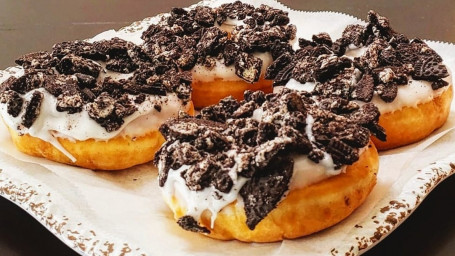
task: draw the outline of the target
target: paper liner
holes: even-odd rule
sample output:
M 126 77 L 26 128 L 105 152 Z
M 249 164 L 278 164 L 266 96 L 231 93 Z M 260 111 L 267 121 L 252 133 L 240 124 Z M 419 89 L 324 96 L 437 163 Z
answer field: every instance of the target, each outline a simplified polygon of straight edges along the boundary
M 90 170 L 64 165 L 22 154 L 15 149 L 4 126 L 0 124 L 0 195 L 19 205 L 65 243 L 79 253 L 85 255 L 243 255 L 358 255 L 372 247 L 390 233 L 410 215 L 434 187 L 455 172 L 455 157 L 453 146 L 455 142 L 455 107 L 453 104 L 448 122 L 426 139 L 415 144 L 381 153 L 378 183 L 364 204 L 345 220 L 326 230 L 303 238 L 274 243 L 257 244 L 232 241 L 218 241 L 193 233 L 184 231 L 176 224 L 170 211 L 162 200 L 157 181 L 157 171 L 150 163 L 118 172 L 94 172 Z M 266 4 L 289 11 L 291 23 L 298 24 L 298 37 L 310 38 L 314 33 L 327 32 L 335 39 L 339 37 L 343 28 L 351 23 L 363 23 L 359 19 L 345 14 L 329 12 L 310 12 L 294 11 L 273 0 L 250 1 L 255 5 Z M 455 45 L 428 41 L 429 45 L 437 51 L 451 70 L 455 70 Z M 146 19 L 118 31 L 106 31 L 121 37 L 135 35 L 139 44 L 139 37 L 149 24 L 160 19 L 156 17 Z M 218 5 L 227 1 L 204 1 L 199 4 Z

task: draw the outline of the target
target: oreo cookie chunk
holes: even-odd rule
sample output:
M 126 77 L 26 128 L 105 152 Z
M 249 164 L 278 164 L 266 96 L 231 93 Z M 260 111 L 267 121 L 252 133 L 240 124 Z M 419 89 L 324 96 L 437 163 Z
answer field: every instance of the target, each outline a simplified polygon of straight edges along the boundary
M 252 230 L 274 209 L 287 194 L 294 169 L 293 156 L 304 155 L 316 163 L 320 162 L 325 156 L 330 155 L 334 164 L 333 168 L 337 169 L 355 162 L 359 159 L 359 149 L 364 147 L 369 143 L 370 131 L 381 132 L 378 122 L 379 112 L 372 104 L 361 107 L 338 96 L 315 98 L 309 93 L 283 89 L 280 93 L 266 95 L 262 92 L 245 92 L 244 101 L 238 101 L 232 98 L 225 98 L 215 105 L 205 108 L 195 117 L 186 116 L 170 120 L 161 126 L 160 130 L 166 141 L 156 154 L 154 162 L 159 168 L 159 184 L 166 191 L 174 191 L 174 185 L 179 186 L 179 190 L 190 194 L 178 199 L 196 197 L 184 203 L 189 210 L 179 222 L 182 227 L 190 231 L 207 233 L 205 229 L 197 222 L 204 210 L 209 210 L 214 214 L 233 201 L 242 198 L 246 216 L 246 225 Z M 332 112 L 343 112 L 342 116 Z

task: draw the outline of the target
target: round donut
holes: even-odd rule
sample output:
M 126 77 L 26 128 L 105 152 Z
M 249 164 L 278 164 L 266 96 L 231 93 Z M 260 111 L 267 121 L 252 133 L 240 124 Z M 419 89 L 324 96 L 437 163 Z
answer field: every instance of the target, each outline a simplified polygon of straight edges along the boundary
M 191 101 L 191 75 L 173 66 L 150 62 L 142 54 L 141 48 L 133 43 L 116 37 L 110 37 L 92 42 L 84 41 L 65 42 L 54 45 L 52 52 L 39 52 L 24 55 L 15 62 L 22 66 L 4 70 L 0 87 L 0 113 L 10 132 L 13 142 L 20 151 L 35 156 L 43 157 L 59 162 L 97 170 L 120 170 L 150 161 L 164 140 L 158 131 L 159 126 L 169 118 L 178 116 L 180 111 L 193 115 L 194 107 Z
M 207 236 L 222 240 L 238 240 L 246 242 L 272 242 L 301 237 L 314 233 L 334 225 L 346 218 L 363 203 L 375 185 L 378 168 L 378 154 L 374 144 L 370 143 L 357 162 L 347 167 L 345 172 L 335 176 L 301 189 L 291 190 L 284 200 L 273 210 L 251 231 L 245 223 L 246 219 L 245 212 L 241 204 L 234 202 L 224 208 L 217 216 L 212 229 L 211 224 L 211 215 L 207 210 L 199 222 L 211 232 Z M 174 217 L 178 219 L 184 215 L 186 211 L 180 204 L 178 200 L 174 197 L 168 204 L 174 213 Z
M 154 160 L 159 172 L 159 181 L 165 200 L 172 210 L 178 223 L 183 229 L 208 235 L 214 238 L 226 240 L 234 239 L 251 242 L 269 242 L 304 236 L 331 226 L 350 215 L 365 199 L 375 185 L 378 166 L 378 152 L 371 142 L 368 127 L 377 127 L 377 108 L 370 104 L 345 112 L 343 116 L 335 114 L 321 106 L 309 93 L 284 89 L 277 93 L 265 95 L 261 92 L 246 92 L 242 102 L 227 97 L 215 105 L 202 109 L 200 114 L 195 117 L 172 119 L 161 126 L 160 130 L 166 141 L 156 155 Z M 340 100 L 332 98 L 332 104 Z M 344 102 L 345 108 L 350 102 Z
M 368 22 L 366 26 L 358 24 L 348 25 L 339 39 L 333 41 L 327 33 L 321 33 L 313 36 L 312 40 L 301 40 L 299 50 L 293 55 L 289 54 L 281 56 L 272 64 L 269 73 L 277 74 L 277 69 L 292 69 L 292 75 L 285 77 L 274 76 L 274 85 L 280 86 L 284 85 L 288 88 L 308 91 L 321 99 L 337 96 L 353 101 L 361 105 L 371 102 L 377 106 L 381 114 L 379 121 L 384 130 L 378 129 L 372 132 L 374 136 L 372 139 L 379 150 L 389 149 L 410 144 L 426 137 L 446 122 L 448 116 L 453 95 L 452 78 L 441 57 L 423 41 L 419 39 L 411 40 L 391 28 L 387 19 L 370 10 L 368 14 Z M 339 109 L 335 104 L 333 111 L 343 113 L 344 109 Z M 373 31 L 382 31 L 377 34 Z
M 197 110 L 213 104 L 228 96 L 241 100 L 245 90 L 255 91 L 260 90 L 266 93 L 273 92 L 272 81 L 265 79 L 265 71 L 275 58 L 284 52 L 291 51 L 296 34 L 296 27 L 289 23 L 289 17 L 287 12 L 264 5 L 258 7 L 237 1 L 216 7 L 200 6 L 190 9 L 174 8 L 168 16 L 164 16 L 158 24 L 151 25 L 143 34 L 145 52 L 158 58 L 163 57 L 175 62 L 182 70 L 189 70 L 192 74 L 192 99 Z M 193 24 L 190 28 L 182 24 Z

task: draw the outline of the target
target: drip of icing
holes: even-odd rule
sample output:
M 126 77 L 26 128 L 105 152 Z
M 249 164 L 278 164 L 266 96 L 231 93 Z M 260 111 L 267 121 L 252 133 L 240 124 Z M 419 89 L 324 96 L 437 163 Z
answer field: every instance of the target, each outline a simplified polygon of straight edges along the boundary
M 177 198 L 179 203 L 187 210 L 186 215 L 189 215 L 199 220 L 204 211 L 208 210 L 211 214 L 211 228 L 213 228 L 218 212 L 228 205 L 236 201 L 239 196 L 239 192 L 242 187 L 249 179 L 242 177 L 236 177 L 233 181 L 233 186 L 229 193 L 223 193 L 217 190 L 212 185 L 199 191 L 189 190 L 181 174 L 191 167 L 187 165 L 183 165 L 178 170 L 170 170 L 165 184 L 163 188 L 164 195 L 169 200 L 174 196 Z M 236 173 L 237 163 L 229 172 L 230 175 Z

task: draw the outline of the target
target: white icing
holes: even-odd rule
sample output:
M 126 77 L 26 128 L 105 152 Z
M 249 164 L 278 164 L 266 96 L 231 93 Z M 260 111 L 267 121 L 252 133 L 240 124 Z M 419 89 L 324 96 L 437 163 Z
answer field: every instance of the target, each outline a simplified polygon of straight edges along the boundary
M 165 184 L 162 190 L 165 198 L 168 202 L 174 197 L 176 197 L 180 205 L 186 210 L 185 215 L 193 216 L 197 221 L 207 209 L 211 214 L 211 227 L 213 228 L 218 212 L 231 203 L 232 203 L 239 199 L 239 192 L 243 185 L 249 180 L 245 177 L 237 176 L 238 163 L 242 161 L 235 161 L 236 164 L 230 169 L 229 174 L 233 181 L 233 185 L 229 193 L 224 193 L 217 190 L 212 186 L 207 187 L 199 191 L 190 190 L 182 177 L 181 173 L 189 169 L 191 167 L 187 165 L 182 166 L 176 170 L 170 170 Z M 158 167 L 161 171 L 163 167 L 161 161 Z M 237 154 L 235 157 L 239 157 Z
M 295 90 L 300 91 L 312 92 L 314 89 L 315 88 L 316 84 L 315 82 L 306 82 L 305 84 L 301 84 L 301 83 L 294 79 L 290 79 L 286 85 L 284 86 L 287 88 Z M 275 87 L 274 90 L 277 89 L 279 89 L 279 87 Z

